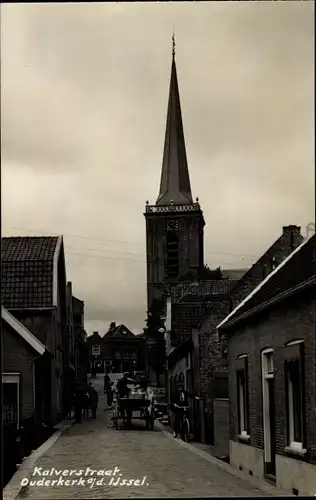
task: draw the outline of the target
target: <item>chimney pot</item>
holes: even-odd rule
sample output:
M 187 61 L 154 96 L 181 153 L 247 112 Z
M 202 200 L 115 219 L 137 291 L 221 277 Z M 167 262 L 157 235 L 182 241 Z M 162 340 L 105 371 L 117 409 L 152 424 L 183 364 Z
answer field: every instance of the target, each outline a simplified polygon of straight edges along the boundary
M 294 225 L 290 225 L 288 226 L 283 226 L 283 233 L 300 233 L 301 231 L 301 227 Z

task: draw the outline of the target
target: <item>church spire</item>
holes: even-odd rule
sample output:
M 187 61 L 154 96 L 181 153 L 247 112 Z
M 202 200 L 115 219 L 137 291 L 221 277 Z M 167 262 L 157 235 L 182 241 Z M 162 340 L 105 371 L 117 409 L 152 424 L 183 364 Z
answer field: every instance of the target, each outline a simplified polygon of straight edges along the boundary
M 181 109 L 176 67 L 175 60 L 175 36 L 173 32 L 172 43 L 172 62 L 169 95 L 167 118 L 163 159 L 162 165 L 160 189 L 156 204 L 159 205 L 168 205 L 172 202 L 177 205 L 189 204 L 193 203 L 188 169 L 184 136 Z

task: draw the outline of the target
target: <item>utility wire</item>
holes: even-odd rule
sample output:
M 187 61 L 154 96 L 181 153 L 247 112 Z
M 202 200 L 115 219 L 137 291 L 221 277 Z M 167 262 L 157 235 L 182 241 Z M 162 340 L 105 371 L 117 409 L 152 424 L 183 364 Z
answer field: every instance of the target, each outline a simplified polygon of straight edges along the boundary
M 107 239 L 95 238 L 84 236 L 70 234 L 64 233 L 57 233 L 52 231 L 48 231 L 50 232 L 34 229 L 27 229 L 23 228 L 9 227 L 4 225 L 2 226 L 8 229 L 27 232 L 31 232 L 35 233 L 51 235 L 58 236 L 61 234 L 68 237 L 81 239 L 97 241 L 108 243 L 110 242 L 122 244 L 126 244 L 133 245 L 142 246 L 140 243 L 124 241 L 122 240 L 115 240 Z
M 116 243 L 143 246 L 139 243 L 119 240 L 104 239 L 96 238 L 81 236 L 77 236 L 65 233 L 62 235 L 74 238 L 85 239 L 94 241 L 98 241 L 108 243 Z M 208 252 L 208 254 L 213 255 L 223 255 L 241 257 L 249 257 L 258 259 L 260 257 L 257 255 L 241 253 L 220 252 L 216 252 Z M 28 232 L 33 232 L 41 234 L 55 235 L 59 235 L 61 233 L 57 233 L 31 229 L 17 228 L 9 227 L 4 225 L 7 229 Z M 84 250 L 89 250 L 102 252 L 103 250 L 92 248 L 84 248 L 80 247 Z M 141 255 L 140 253 L 124 252 L 118 252 L 123 253 L 127 255 Z M 109 251 L 115 252 L 115 250 L 111 250 Z M 72 247 L 73 248 L 80 248 L 78 247 Z

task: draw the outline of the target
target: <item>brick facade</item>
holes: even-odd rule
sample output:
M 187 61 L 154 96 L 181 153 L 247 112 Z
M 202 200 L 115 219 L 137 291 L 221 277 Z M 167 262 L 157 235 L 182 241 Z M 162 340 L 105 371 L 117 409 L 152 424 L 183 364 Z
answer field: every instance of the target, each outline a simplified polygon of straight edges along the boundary
M 315 237 L 299 245 L 267 278 L 235 311 L 218 326 L 220 337 L 224 332 L 228 337 L 229 389 L 230 403 L 230 453 L 231 463 L 261 477 L 267 474 L 272 474 L 280 488 L 298 491 L 300 495 L 312 495 L 316 490 L 316 348 L 315 326 L 316 311 L 315 266 L 316 262 Z M 266 357 L 261 353 L 267 349 L 271 351 L 273 363 L 267 372 Z M 245 382 L 238 382 L 237 372 L 238 370 Z M 297 371 L 289 377 L 289 368 Z M 241 396 L 243 403 L 240 409 L 238 400 Z
M 125 371 L 134 370 L 145 370 L 145 351 L 144 347 L 146 340 L 145 338 L 131 333 L 124 338 L 124 334 L 119 334 L 119 337 L 105 335 L 102 338 L 98 332 L 94 332 L 87 340 L 87 344 L 90 366 L 95 362 L 100 364 L 101 366 L 99 370 L 103 371 L 106 370 L 120 373 Z M 96 345 L 100 346 L 100 356 L 92 356 L 92 345 Z M 122 327 L 127 328 L 121 325 L 115 329 Z
M 229 339 L 229 350 L 228 354 L 229 366 L 230 408 L 230 439 L 238 441 L 236 361 L 239 355 L 247 354 L 248 358 L 249 415 L 250 437 L 251 435 L 250 445 L 260 449 L 264 450 L 262 399 L 261 364 L 261 350 L 269 347 L 273 348 L 275 357 L 274 363 L 275 369 L 275 397 L 276 453 L 283 455 L 286 444 L 285 427 L 286 418 L 285 407 L 285 391 L 284 358 L 283 353 L 285 344 L 290 341 L 304 339 L 305 363 L 305 399 L 306 433 L 309 461 L 316 463 L 316 383 L 315 379 L 316 369 L 315 328 L 315 290 L 311 290 L 298 297 L 293 298 L 287 305 L 286 309 L 280 306 L 271 311 L 262 314 L 244 327 L 240 327 Z

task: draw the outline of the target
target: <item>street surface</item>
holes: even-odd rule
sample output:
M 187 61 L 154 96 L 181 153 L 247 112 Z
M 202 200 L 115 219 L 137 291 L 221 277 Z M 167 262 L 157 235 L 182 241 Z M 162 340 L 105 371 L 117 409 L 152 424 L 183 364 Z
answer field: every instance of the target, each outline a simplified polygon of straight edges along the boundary
M 92 382 L 100 391 L 100 402 L 96 420 L 89 419 L 68 429 L 39 459 L 30 479 L 34 481 L 56 481 L 48 486 L 28 485 L 23 488 L 18 498 L 39 499 L 102 498 L 159 497 L 240 496 L 262 496 L 267 494 L 246 481 L 227 472 L 188 449 L 183 448 L 178 441 L 170 438 L 159 430 L 147 431 L 143 422 L 135 421 L 134 428 L 129 430 L 116 430 L 112 426 L 111 411 L 104 411 L 106 400 L 102 393 L 104 378 L 100 377 Z M 67 476 L 62 476 L 62 471 L 66 471 Z M 69 480 L 68 485 L 61 483 Z M 94 484 L 90 484 L 95 476 Z

